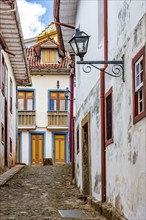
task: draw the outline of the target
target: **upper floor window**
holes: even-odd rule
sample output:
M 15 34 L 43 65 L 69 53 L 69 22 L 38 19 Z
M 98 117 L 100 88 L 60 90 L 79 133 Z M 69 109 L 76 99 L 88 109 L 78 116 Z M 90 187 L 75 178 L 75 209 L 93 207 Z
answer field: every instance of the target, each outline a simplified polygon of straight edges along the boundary
M 18 91 L 18 110 L 21 111 L 25 110 L 29 111 L 33 111 L 34 109 L 34 92 L 32 91 Z
M 133 109 L 134 123 L 135 123 L 141 119 L 145 116 L 145 111 L 144 104 L 145 106 L 144 89 L 144 83 L 145 85 L 144 78 L 144 48 L 139 51 L 139 52 L 133 59 Z
M 62 111 L 66 111 L 67 109 L 66 102 L 65 93 L 63 92 L 50 92 L 49 108 L 49 110 L 53 110 L 55 111 L 59 110 Z
M 57 62 L 57 58 L 56 55 L 57 57 L 56 49 L 44 48 L 46 49 L 42 49 L 42 63 L 56 63 Z
M 113 141 L 113 132 L 112 128 L 113 130 L 112 119 L 112 87 L 105 95 L 105 118 L 106 116 L 105 121 L 105 130 L 106 138 L 105 136 L 106 140 L 106 145 L 108 145 L 112 143 Z

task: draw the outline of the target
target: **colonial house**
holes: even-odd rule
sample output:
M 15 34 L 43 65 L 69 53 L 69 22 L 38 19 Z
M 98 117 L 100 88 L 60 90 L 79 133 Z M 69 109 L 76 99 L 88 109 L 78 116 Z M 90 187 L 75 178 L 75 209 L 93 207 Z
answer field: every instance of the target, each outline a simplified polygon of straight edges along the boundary
M 70 69 L 67 65 L 66 59 L 62 57 L 63 52 L 61 51 L 57 42 L 57 35 L 55 25 L 52 24 L 37 37 L 37 42 L 32 45 L 33 39 L 27 40 L 25 44 L 30 46 L 26 48 L 32 82 L 32 87 L 19 87 L 18 90 L 18 146 L 19 162 L 28 164 L 30 165 L 48 163 L 66 163 L 70 162 L 69 134 L 68 130 L 69 126 L 69 101 L 66 100 L 65 93 L 67 87 L 69 87 L 70 79 Z
M 14 165 L 17 159 L 16 151 L 17 129 L 17 111 L 16 106 L 17 108 L 16 97 L 16 87 L 19 85 L 23 85 L 25 86 L 31 84 L 31 81 L 27 62 L 26 53 L 24 49 L 24 42 L 17 8 L 16 1 L 1 1 L 0 4 L 0 168 L 10 167 Z
M 103 211 L 101 202 L 109 203 L 118 211 L 119 216 L 134 220 L 142 219 L 146 219 L 146 1 L 141 0 L 137 1 L 128 1 L 130 0 L 116 1 L 105 0 L 97 1 L 84 1 L 54 0 L 54 15 L 57 28 L 60 38 L 59 42 L 66 51 L 73 53 L 68 41 L 70 41 L 77 55 L 81 55 L 81 60 L 76 56 L 75 63 L 76 85 L 76 112 L 74 136 L 75 176 L 77 185 L 82 193 L 89 196 L 91 203 L 96 205 L 99 204 L 99 210 Z M 108 219 L 114 219 L 112 211 L 107 213 L 109 214 Z M 76 28 L 76 35 L 72 38 L 74 31 L 71 26 Z M 75 48 L 79 42 L 81 47 Z M 80 39 L 82 35 L 86 38 Z M 89 49 L 86 51 L 87 44 Z M 89 45 L 87 42 L 89 38 Z

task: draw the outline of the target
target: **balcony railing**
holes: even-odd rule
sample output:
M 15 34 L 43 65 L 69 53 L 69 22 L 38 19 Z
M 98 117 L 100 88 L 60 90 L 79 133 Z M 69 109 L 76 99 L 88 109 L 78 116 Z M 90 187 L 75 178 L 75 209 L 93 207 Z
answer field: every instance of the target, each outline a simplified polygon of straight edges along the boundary
M 35 127 L 36 125 L 36 120 L 35 111 L 18 111 L 18 127 Z
M 66 127 L 68 126 L 68 122 L 67 118 L 68 116 L 68 112 L 62 111 L 49 111 L 48 114 L 48 127 Z

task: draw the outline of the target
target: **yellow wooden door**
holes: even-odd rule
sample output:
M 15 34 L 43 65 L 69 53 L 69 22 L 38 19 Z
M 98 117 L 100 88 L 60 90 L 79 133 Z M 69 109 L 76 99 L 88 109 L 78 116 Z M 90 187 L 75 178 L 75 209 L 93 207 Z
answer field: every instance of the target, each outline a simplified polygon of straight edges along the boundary
M 54 162 L 57 163 L 65 163 L 66 161 L 66 136 L 64 135 L 55 135 L 54 138 Z
M 43 135 L 41 134 L 32 134 L 31 137 L 31 163 L 32 165 L 43 164 L 43 153 L 44 149 L 43 142 Z

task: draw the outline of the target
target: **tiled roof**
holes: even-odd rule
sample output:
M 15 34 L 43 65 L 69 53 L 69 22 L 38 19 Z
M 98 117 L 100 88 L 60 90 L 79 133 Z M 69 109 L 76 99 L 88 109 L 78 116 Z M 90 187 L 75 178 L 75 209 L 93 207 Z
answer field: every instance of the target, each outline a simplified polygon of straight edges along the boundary
M 49 38 L 50 39 L 46 39 L 38 43 L 33 46 L 35 48 L 47 42 L 48 40 L 54 44 L 55 44 L 58 48 L 59 44 L 53 40 Z
M 34 48 L 26 48 L 26 52 L 28 59 L 29 63 L 29 67 L 32 68 L 67 68 L 67 65 L 66 58 L 63 59 L 62 62 L 58 63 L 54 63 L 42 64 L 40 59 L 41 58 L 37 56 Z

